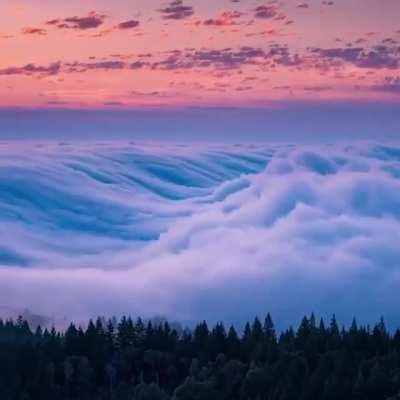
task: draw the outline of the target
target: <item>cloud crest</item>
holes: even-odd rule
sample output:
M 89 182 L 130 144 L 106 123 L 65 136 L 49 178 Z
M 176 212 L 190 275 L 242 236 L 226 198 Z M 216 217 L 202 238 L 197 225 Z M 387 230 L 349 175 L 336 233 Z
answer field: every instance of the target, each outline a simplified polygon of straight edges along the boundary
M 203 147 L 179 152 L 176 147 L 126 145 L 49 145 L 36 149 L 27 157 L 17 157 L 6 143 L 8 157 L 1 157 L 0 221 L 6 228 L 1 235 L 0 264 L 0 303 L 15 307 L 30 307 L 36 312 L 83 317 L 100 313 L 131 313 L 163 314 L 186 321 L 202 318 L 224 318 L 228 321 L 240 322 L 253 313 L 274 312 L 283 324 L 291 322 L 305 312 L 313 310 L 324 315 L 335 311 L 342 319 L 350 319 L 355 313 L 368 322 L 383 313 L 390 323 L 399 323 L 397 311 L 399 304 L 397 293 L 400 283 L 400 147 L 374 144 L 322 146 L 255 146 Z

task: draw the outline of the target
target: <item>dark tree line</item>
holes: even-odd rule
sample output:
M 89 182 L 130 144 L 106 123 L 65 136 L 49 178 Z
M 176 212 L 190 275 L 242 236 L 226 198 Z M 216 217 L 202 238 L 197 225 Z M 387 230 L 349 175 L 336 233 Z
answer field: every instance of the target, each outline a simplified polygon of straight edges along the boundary
M 304 318 L 296 331 L 291 328 L 277 335 L 270 315 L 263 322 L 258 319 L 246 324 L 243 334 L 238 334 L 233 326 L 226 330 L 222 322 L 211 328 L 203 321 L 191 331 L 187 330 L 179 333 L 166 322 L 156 324 L 128 318 L 90 321 L 85 330 L 72 324 L 65 332 L 38 328 L 33 332 L 26 321 L 20 318 L 16 321 L 0 321 L 0 400 L 65 400 L 69 399 L 124 400 L 300 400 L 389 400 L 400 399 L 400 330 L 390 335 L 382 320 L 372 328 L 360 326 L 354 321 L 349 329 L 340 328 L 334 318 L 327 324 L 322 320 L 317 324 L 314 316 Z

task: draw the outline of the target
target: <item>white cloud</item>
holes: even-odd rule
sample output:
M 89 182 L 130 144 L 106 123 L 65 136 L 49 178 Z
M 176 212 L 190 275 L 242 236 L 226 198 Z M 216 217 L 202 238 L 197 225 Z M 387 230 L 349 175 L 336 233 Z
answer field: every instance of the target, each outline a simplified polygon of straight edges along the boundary
M 31 153 L 28 160 L 5 159 L 0 167 L 2 194 L 0 198 L 0 218 L 8 229 L 0 232 L 2 246 L 8 250 L 7 262 L 0 270 L 0 304 L 30 308 L 37 312 L 82 318 L 88 315 L 120 313 L 163 314 L 187 321 L 203 318 L 220 319 L 237 322 L 257 313 L 272 311 L 281 323 L 293 322 L 302 314 L 314 311 L 324 315 L 335 312 L 346 321 L 355 314 L 368 321 L 374 320 L 384 313 L 390 323 L 400 323 L 397 311 L 400 302 L 397 295 L 400 283 L 400 151 L 397 147 L 372 144 L 296 147 L 290 146 L 264 147 L 197 148 L 185 157 L 174 148 L 145 148 L 116 145 L 88 147 L 71 146 L 67 151 L 53 148 Z M 84 166 L 77 171 L 66 166 L 72 159 Z M 22 267 L 14 253 L 31 261 Z M 32 185 L 17 186 L 18 181 Z

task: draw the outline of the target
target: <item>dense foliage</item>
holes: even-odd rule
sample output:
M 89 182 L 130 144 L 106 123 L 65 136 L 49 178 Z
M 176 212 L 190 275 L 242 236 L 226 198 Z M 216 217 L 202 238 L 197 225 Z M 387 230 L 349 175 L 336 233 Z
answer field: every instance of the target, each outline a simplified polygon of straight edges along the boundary
M 109 399 L 122 400 L 224 400 L 233 399 L 244 400 L 257 399 L 280 400 L 395 399 L 400 390 L 400 330 L 390 335 L 382 321 L 373 328 L 358 327 L 355 321 L 349 329 L 340 329 L 334 317 L 326 327 L 323 320 L 317 325 L 313 315 L 303 319 L 297 331 L 290 329 L 277 336 L 269 314 L 263 323 L 258 319 L 246 326 L 242 335 L 238 335 L 232 326 L 227 332 L 221 323 L 210 329 L 204 321 L 192 331 L 177 332 L 166 322 L 159 324 L 138 320 L 134 322 L 130 318 L 90 321 L 86 329 L 72 325 L 63 333 L 38 329 L 33 333 L 27 322 L 20 318 L 16 321 L 0 321 L 0 399 L 5 400 Z

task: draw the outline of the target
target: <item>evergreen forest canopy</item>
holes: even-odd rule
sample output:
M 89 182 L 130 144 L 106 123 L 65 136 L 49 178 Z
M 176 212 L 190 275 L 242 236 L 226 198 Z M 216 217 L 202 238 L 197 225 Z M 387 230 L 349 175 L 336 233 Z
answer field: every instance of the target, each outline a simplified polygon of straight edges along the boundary
M 389 400 L 400 399 L 400 329 L 393 333 L 388 332 L 382 320 L 372 328 L 358 325 L 355 320 L 349 329 L 340 328 L 334 316 L 328 324 L 322 320 L 317 324 L 314 315 L 304 317 L 297 331 L 291 328 L 278 335 L 269 313 L 262 323 L 257 317 L 251 324 L 247 323 L 241 335 L 232 326 L 227 331 L 221 322 L 210 328 L 204 321 L 190 331 L 177 332 L 168 322 L 157 324 L 129 318 L 89 321 L 86 330 L 71 324 L 65 332 L 38 328 L 33 332 L 28 323 L 21 318 L 16 321 L 0 321 L 0 396 L 1 400 L 192 400 L 347 400 Z

